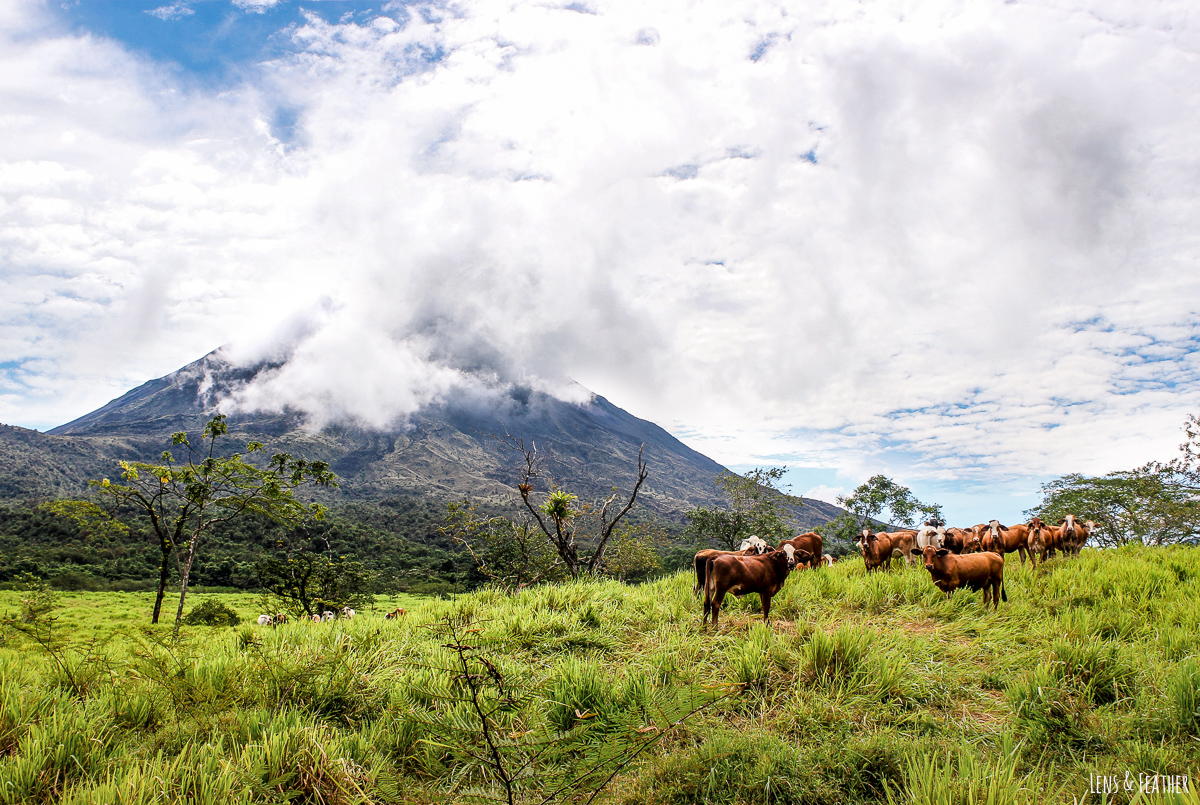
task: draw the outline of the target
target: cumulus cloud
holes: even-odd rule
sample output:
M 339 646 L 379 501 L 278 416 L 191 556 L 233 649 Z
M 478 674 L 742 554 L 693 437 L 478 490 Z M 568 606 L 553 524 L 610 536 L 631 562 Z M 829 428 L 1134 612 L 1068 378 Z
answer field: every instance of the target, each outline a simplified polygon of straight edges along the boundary
M 397 9 L 389 15 L 331 24 L 313 16 L 290 32 L 293 51 L 255 69 L 244 86 L 216 95 L 191 90 L 108 41 L 50 32 L 29 36 L 29 19 L 9 24 L 0 57 L 0 245 L 7 267 L 0 342 L 15 360 L 0 391 L 0 418 L 19 421 L 83 410 L 230 339 L 245 356 L 283 349 L 292 359 L 238 399 L 243 406 L 297 406 L 324 422 L 345 416 L 385 424 L 473 382 L 567 388 L 568 377 L 688 437 L 691 444 L 728 464 L 780 462 L 842 467 L 847 478 L 887 471 L 913 478 L 980 482 L 1127 466 L 1171 451 L 1184 413 L 1200 404 L 1196 253 L 1198 100 L 1186 4 L 955 4 L 742 2 L 556 5 L 483 1 Z

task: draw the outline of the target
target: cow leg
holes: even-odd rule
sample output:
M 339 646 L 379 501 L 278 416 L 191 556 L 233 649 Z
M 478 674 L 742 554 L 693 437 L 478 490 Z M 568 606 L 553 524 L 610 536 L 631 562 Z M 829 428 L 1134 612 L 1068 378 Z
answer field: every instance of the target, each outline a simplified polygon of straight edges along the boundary
M 762 604 L 764 615 L 764 623 L 769 622 L 769 615 L 771 604 L 771 596 L 764 593 L 760 593 L 760 599 Z
M 1023 566 L 1026 560 L 1026 549 L 1023 547 L 1018 547 L 1017 551 L 1018 551 L 1021 564 Z
M 723 592 L 714 595 L 711 604 L 711 608 L 712 618 L 711 623 L 715 631 L 719 628 L 718 623 L 720 606 L 722 605 L 724 596 Z

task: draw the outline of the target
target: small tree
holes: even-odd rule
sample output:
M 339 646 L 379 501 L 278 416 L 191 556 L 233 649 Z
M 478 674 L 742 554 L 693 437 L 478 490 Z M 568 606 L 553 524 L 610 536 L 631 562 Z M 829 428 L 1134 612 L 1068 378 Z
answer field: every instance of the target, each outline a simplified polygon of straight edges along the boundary
M 535 481 L 544 474 L 543 458 L 538 452 L 535 444 L 527 449 L 522 440 L 509 436 L 502 440 L 521 454 L 524 464 L 517 487 L 522 503 L 561 560 L 564 568 L 572 579 L 583 575 L 598 575 L 604 566 L 606 551 L 615 528 L 635 503 L 640 489 L 648 476 L 648 467 L 643 458 L 644 444 L 639 448 L 636 480 L 628 498 L 616 508 L 620 495 L 614 490 L 610 496 L 597 505 L 576 507 L 577 496 L 553 487 L 542 505 L 536 505 L 533 499 Z M 580 556 L 581 547 L 588 554 Z
M 698 507 L 687 513 L 689 521 L 689 532 L 702 542 L 713 542 L 731 551 L 748 536 L 759 536 L 770 542 L 778 542 L 794 535 L 789 523 L 788 506 L 802 506 L 801 498 L 790 495 L 779 483 L 787 467 L 755 468 L 743 476 L 723 471 L 714 482 L 723 491 L 728 502 L 728 508 L 714 508 Z
M 244 451 L 224 456 L 217 455 L 217 441 L 228 432 L 225 415 L 217 414 L 204 427 L 199 445 L 194 445 L 185 432 L 173 433 L 172 444 L 186 449 L 186 459 L 179 462 L 169 450 L 162 453 L 162 463 L 120 462 L 123 483 L 114 483 L 107 479 L 90 481 L 94 499 L 60 510 L 86 523 L 101 518 L 115 521 L 120 512 L 129 510 L 147 518 L 159 542 L 162 556 L 152 623 L 158 623 L 169 572 L 168 558 L 173 554 L 180 585 L 180 597 L 175 620 L 176 634 L 182 619 L 190 574 L 202 537 L 218 525 L 251 514 L 259 514 L 286 524 L 297 525 L 309 519 L 322 519 L 326 510 L 319 504 L 304 505 L 293 497 L 294 490 L 308 483 L 326 487 L 337 487 L 336 478 L 326 462 L 299 460 L 286 453 L 273 454 L 262 468 L 246 460 L 264 451 L 264 446 L 258 441 L 248 442 Z
M 837 503 L 846 509 L 845 514 L 817 530 L 825 539 L 851 542 L 857 539 L 863 527 L 874 524 L 880 527 L 890 523 L 910 528 L 918 517 L 923 520 L 941 520 L 942 512 L 940 504 L 926 504 L 915 498 L 910 489 L 883 475 L 876 475 L 849 494 L 837 497 Z
M 260 583 L 265 592 L 267 611 L 272 612 L 284 611 L 294 616 L 321 614 L 325 610 L 337 611 L 344 607 L 364 608 L 375 599 L 368 589 L 374 576 L 362 563 L 334 554 L 325 539 L 324 550 L 314 550 L 310 541 L 306 549 L 294 550 L 281 542 L 282 555 L 264 560 L 257 565 Z
M 480 573 L 495 583 L 509 590 L 519 590 L 538 582 L 558 580 L 565 575 L 563 563 L 535 521 L 525 512 L 514 518 L 485 515 L 465 498 L 462 502 L 449 502 L 444 522 L 438 531 L 467 550 L 475 562 Z

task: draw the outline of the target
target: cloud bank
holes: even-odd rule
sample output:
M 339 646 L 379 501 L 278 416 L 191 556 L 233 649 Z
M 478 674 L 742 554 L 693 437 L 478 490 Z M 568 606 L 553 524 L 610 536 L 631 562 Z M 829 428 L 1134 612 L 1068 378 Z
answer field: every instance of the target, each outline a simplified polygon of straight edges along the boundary
M 525 383 L 565 389 L 571 377 L 727 463 L 784 462 L 979 483 L 1126 466 L 1170 453 L 1184 415 L 1200 405 L 1200 274 L 1197 265 L 1200 94 L 1193 72 L 1200 41 L 1184 3 L 870 3 L 730 2 L 560 5 L 482 1 L 405 7 L 331 24 L 314 16 L 287 31 L 288 54 L 250 69 L 243 84 L 220 92 L 191 89 L 167 67 L 139 60 L 113 41 L 62 32 L 32 4 L 9 4 L 0 16 L 0 259 L 5 267 L 0 315 L 0 420 L 46 426 L 67 420 L 226 341 L 244 362 L 286 351 L 288 365 L 238 401 L 245 406 L 296 406 L 322 421 L 391 422 L 467 383 Z

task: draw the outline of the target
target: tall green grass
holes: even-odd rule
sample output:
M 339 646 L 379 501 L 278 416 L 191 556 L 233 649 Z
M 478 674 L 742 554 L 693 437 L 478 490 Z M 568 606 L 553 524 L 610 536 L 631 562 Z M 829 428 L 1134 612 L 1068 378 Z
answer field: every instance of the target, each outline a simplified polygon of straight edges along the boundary
M 447 601 L 405 599 L 403 620 L 385 621 L 386 604 L 351 621 L 270 627 L 186 627 L 178 642 L 164 629 L 143 628 L 149 595 L 129 593 L 63 594 L 53 643 L 43 647 L 9 629 L 0 638 L 0 803 L 452 802 L 502 797 L 503 782 L 444 624 L 454 622 L 487 663 L 472 665 L 497 756 L 512 767 L 517 799 L 535 803 L 557 786 L 566 786 L 553 800 L 584 799 L 600 784 L 608 802 L 845 803 L 1086 801 L 1089 774 L 1200 772 L 1200 551 L 1176 548 L 1103 551 L 1023 569 L 1016 560 L 1006 563 L 1007 604 L 985 610 L 979 593 L 941 594 L 922 567 L 868 575 L 855 563 L 793 574 L 774 601 L 772 625 L 763 625 L 757 595 L 727 599 L 721 631 L 704 631 L 688 573 L 633 587 L 610 581 L 584 581 L 507 593 L 489 589 Z M 257 614 L 251 596 L 226 598 L 248 622 Z M 0 611 L 15 611 L 15 593 L 0 592 Z

